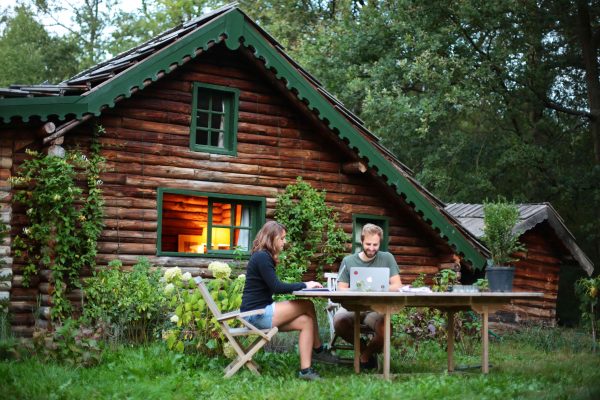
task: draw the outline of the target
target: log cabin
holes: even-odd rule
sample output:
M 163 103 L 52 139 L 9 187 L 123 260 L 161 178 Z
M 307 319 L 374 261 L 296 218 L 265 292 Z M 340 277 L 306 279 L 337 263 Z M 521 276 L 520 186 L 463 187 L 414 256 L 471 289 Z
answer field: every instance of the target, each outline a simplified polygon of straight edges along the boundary
M 519 235 L 520 242 L 525 246 L 525 251 L 512 254 L 515 259 L 515 275 L 513 283 L 513 291 L 532 292 L 544 292 L 544 297 L 539 300 L 516 300 L 496 313 L 495 318 L 498 323 L 510 324 L 527 321 L 536 321 L 552 327 L 558 322 L 563 322 L 557 313 L 557 306 L 561 296 L 573 296 L 573 288 L 563 286 L 559 291 L 559 283 L 566 269 L 577 269 L 589 276 L 593 273 L 594 267 L 592 262 L 576 243 L 575 239 L 556 210 L 548 202 L 539 204 L 519 204 L 519 219 L 512 232 Z M 484 220 L 483 204 L 450 203 L 446 206 L 446 210 L 459 220 L 463 226 L 478 238 L 483 237 Z M 478 275 L 483 276 L 481 271 Z
M 26 148 L 61 153 L 60 149 L 88 149 L 97 123 L 106 131 L 99 140 L 107 165 L 101 176 L 104 201 L 104 228 L 98 242 L 97 266 L 101 268 L 116 258 L 131 266 L 142 255 L 159 267 L 178 266 L 194 275 L 205 275 L 207 265 L 214 260 L 232 261 L 234 246 L 247 257 L 254 235 L 266 219 L 273 219 L 276 197 L 299 176 L 316 188 L 326 191 L 326 202 L 338 212 L 340 225 L 353 239 L 367 221 L 384 228 L 387 249 L 395 255 L 405 284 L 424 273 L 430 278 L 443 268 L 454 267 L 475 271 L 483 269 L 488 252 L 475 236 L 447 211 L 444 204 L 415 180 L 411 171 L 386 149 L 361 120 L 324 89 L 323 85 L 286 54 L 282 46 L 235 5 L 229 5 L 181 24 L 136 47 L 56 85 L 16 85 L 0 90 L 0 198 L 3 220 L 12 234 L 0 248 L 6 262 L 2 272 L 13 277 L 0 288 L 0 293 L 9 303 L 14 334 L 31 336 L 34 326 L 48 326 L 53 289 L 49 271 L 41 271 L 26 288 L 23 284 L 24 260 L 11 253 L 11 239 L 27 225 L 25 211 L 12 203 L 14 189 L 8 180 L 27 156 Z M 70 300 L 81 301 L 81 291 L 72 291 Z M 355 243 L 347 243 L 348 252 L 355 248 Z

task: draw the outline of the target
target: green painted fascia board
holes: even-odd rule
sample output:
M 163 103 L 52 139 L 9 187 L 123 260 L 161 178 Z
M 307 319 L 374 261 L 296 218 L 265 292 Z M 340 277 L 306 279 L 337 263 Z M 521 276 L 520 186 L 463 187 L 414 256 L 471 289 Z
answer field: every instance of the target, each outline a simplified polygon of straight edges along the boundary
M 317 112 L 319 118 L 325 122 L 340 138 L 348 140 L 349 146 L 357 152 L 359 156 L 367 159 L 370 167 L 374 168 L 381 177 L 400 194 L 405 194 L 407 203 L 414 205 L 415 212 L 422 214 L 422 218 L 438 231 L 442 237 L 446 237 L 449 243 L 478 269 L 484 268 L 485 257 L 466 240 L 462 233 L 455 228 L 429 200 L 366 139 L 360 134 L 352 124 L 344 117 L 281 55 L 250 25 L 244 31 L 244 46 L 254 48 L 254 56 L 263 60 L 267 68 L 272 68 L 279 79 L 285 79 L 287 88 L 295 92 L 300 101 L 305 101 L 310 109 Z
M 14 98 L 0 99 L 0 121 L 4 121 L 8 123 L 12 117 L 20 116 L 24 122 L 28 122 L 30 117 L 35 115 L 40 116 L 43 121 L 47 120 L 48 116 L 53 115 L 57 115 L 60 120 L 64 119 L 69 114 L 73 114 L 78 117 L 87 112 L 87 104 L 78 103 L 80 96 L 57 96 L 55 97 L 21 98 Z

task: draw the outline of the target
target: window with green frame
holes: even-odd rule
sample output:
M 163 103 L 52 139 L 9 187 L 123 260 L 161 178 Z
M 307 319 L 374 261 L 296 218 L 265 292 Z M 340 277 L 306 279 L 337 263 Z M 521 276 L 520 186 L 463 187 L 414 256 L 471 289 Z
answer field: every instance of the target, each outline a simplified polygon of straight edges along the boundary
M 265 217 L 265 198 L 254 196 L 238 196 L 198 192 L 186 190 L 159 188 L 158 193 L 158 213 L 159 217 L 157 250 L 159 255 L 214 256 L 232 256 L 237 250 L 244 254 L 249 254 L 255 235 L 264 223 Z
M 235 155 L 237 147 L 237 129 L 239 94 L 238 89 L 195 82 L 193 88 L 192 113 L 190 139 L 190 148 L 194 151 L 200 151 L 214 153 Z
M 355 253 L 362 251 L 361 234 L 362 229 L 365 224 L 370 223 L 377 225 L 382 228 L 384 235 L 379 249 L 383 251 L 388 251 L 389 231 L 389 218 L 380 216 L 360 214 L 353 214 L 352 252 Z

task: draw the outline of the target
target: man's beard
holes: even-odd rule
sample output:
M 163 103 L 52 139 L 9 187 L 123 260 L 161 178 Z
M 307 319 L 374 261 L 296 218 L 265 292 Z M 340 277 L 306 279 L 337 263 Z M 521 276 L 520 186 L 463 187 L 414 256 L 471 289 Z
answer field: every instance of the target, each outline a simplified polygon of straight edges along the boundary
M 365 254 L 368 257 L 366 258 L 371 258 L 375 257 L 376 253 L 377 255 L 378 250 L 372 251 L 372 253 L 368 250 L 363 250 Z

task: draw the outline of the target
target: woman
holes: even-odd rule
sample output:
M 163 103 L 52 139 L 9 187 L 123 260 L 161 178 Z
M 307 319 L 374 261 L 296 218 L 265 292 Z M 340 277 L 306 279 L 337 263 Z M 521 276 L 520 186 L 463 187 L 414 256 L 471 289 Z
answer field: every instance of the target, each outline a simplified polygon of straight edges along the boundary
M 272 294 L 283 294 L 306 288 L 322 288 L 321 284 L 314 281 L 294 283 L 289 284 L 281 282 L 276 275 L 275 268 L 280 253 L 283 249 L 286 242 L 286 230 L 284 226 L 274 221 L 268 221 L 259 231 L 253 244 L 252 255 L 247 265 L 246 280 L 240 309 L 242 312 L 259 309 L 266 309 L 264 314 L 247 317 L 248 321 L 260 329 L 269 329 L 274 326 L 278 327 L 280 331 L 300 331 L 299 340 L 300 366 L 299 378 L 307 380 L 316 380 L 320 377 L 311 366 L 312 359 L 323 362 L 335 363 L 337 359 L 324 349 L 318 334 L 318 326 L 313 302 L 304 299 L 278 302 L 273 302 Z

